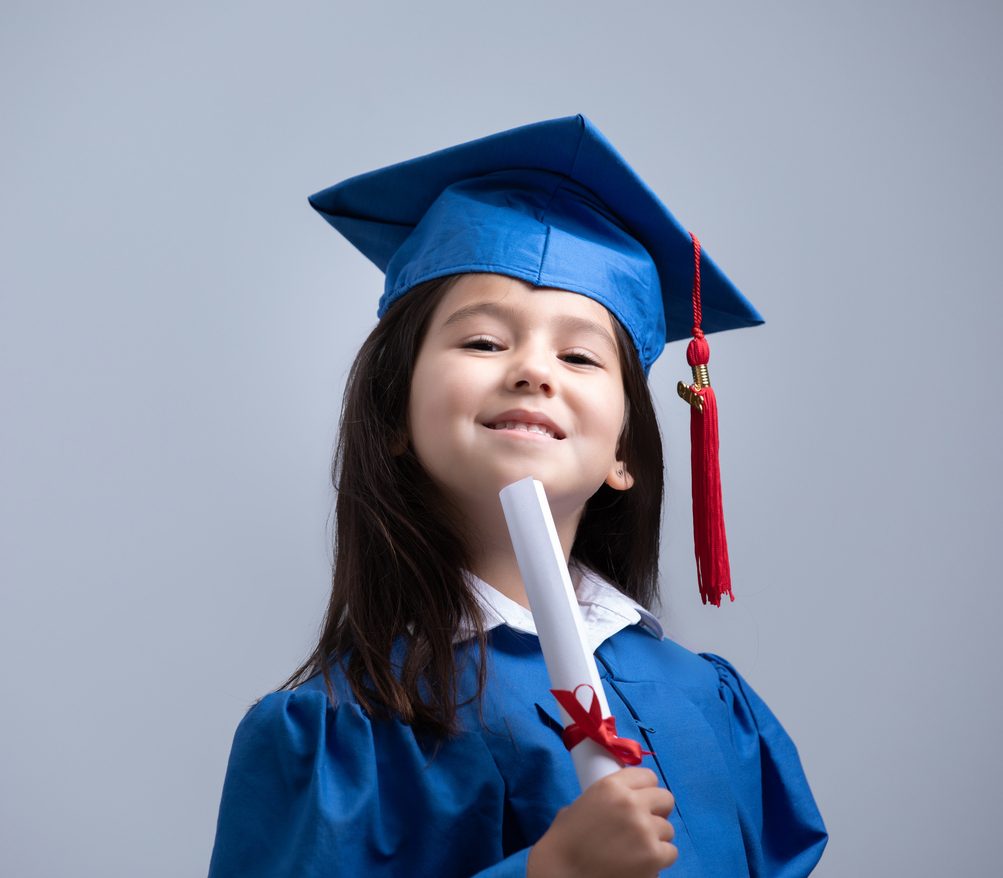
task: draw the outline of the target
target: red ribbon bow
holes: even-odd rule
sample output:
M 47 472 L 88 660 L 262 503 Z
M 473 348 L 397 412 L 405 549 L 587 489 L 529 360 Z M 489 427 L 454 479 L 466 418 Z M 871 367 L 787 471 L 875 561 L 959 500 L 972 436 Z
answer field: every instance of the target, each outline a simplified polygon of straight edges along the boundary
M 616 736 L 615 718 L 611 715 L 603 720 L 597 694 L 590 684 L 582 683 L 572 691 L 562 690 L 550 690 L 559 703 L 574 721 L 564 729 L 562 735 L 563 742 L 569 751 L 584 739 L 589 738 L 595 741 L 612 755 L 622 765 L 635 765 L 640 763 L 642 755 L 654 755 L 650 751 L 642 750 L 639 743 L 631 739 Z M 584 685 L 592 691 L 592 702 L 587 712 L 578 700 L 576 693 Z

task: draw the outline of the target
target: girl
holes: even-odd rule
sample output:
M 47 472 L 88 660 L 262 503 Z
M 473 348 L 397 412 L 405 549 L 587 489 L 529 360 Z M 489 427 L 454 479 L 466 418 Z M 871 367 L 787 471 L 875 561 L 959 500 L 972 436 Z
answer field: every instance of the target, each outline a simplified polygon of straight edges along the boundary
M 316 650 L 282 687 L 253 705 L 237 728 L 225 779 L 210 877 L 365 875 L 497 878 L 501 876 L 692 876 L 803 876 L 813 870 L 827 838 L 792 742 L 764 703 L 724 659 L 690 653 L 664 636 L 656 615 L 658 540 L 663 482 L 661 442 L 645 375 L 667 341 L 687 335 L 696 293 L 696 334 L 759 323 L 760 317 L 591 123 L 581 115 L 518 128 L 356 177 L 313 196 L 312 206 L 387 274 L 377 325 L 362 347 L 348 378 L 334 475 L 337 492 L 336 558 L 329 607 Z M 499 489 L 530 474 L 545 486 L 618 733 L 644 743 L 644 760 L 579 791 L 498 498 Z

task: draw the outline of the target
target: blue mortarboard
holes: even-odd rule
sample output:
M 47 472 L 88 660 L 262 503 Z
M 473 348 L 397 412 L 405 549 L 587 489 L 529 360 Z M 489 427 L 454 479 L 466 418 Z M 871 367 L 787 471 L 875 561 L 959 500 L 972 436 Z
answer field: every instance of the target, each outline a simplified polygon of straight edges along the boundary
M 717 604 L 731 589 L 718 460 L 718 423 L 716 399 L 706 370 L 710 352 L 704 334 L 763 323 L 758 313 L 586 116 L 578 115 L 525 125 L 356 176 L 309 197 L 312 207 L 387 275 L 378 317 L 418 283 L 454 273 L 488 272 L 517 277 L 537 286 L 579 292 L 603 304 L 622 323 L 632 338 L 646 373 L 667 342 L 694 334 L 686 353 L 695 379 L 691 385 L 678 384 L 678 393 L 691 404 L 695 552 L 702 599 Z
M 588 118 L 577 115 L 521 126 L 347 179 L 310 197 L 310 203 L 325 219 L 386 274 L 385 289 L 378 306 L 378 316 L 416 284 L 445 275 L 469 272 L 491 272 L 516 277 L 533 284 L 581 293 L 597 300 L 619 319 L 632 337 L 646 372 L 668 341 L 688 337 L 693 326 L 691 291 L 694 279 L 694 251 L 691 236 Z M 700 264 L 703 333 L 762 324 L 762 317 L 703 251 Z

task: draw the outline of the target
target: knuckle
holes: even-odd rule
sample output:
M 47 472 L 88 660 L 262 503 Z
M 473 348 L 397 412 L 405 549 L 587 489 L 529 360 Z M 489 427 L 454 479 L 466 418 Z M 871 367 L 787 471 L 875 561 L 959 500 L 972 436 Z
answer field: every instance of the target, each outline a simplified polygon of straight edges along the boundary
M 625 830 L 633 837 L 643 841 L 650 832 L 649 823 L 650 817 L 643 813 L 642 809 L 631 808 L 622 810 Z
M 615 774 L 611 774 L 601 779 L 592 785 L 591 789 L 594 789 L 601 794 L 609 794 L 624 788 L 622 779 Z
M 620 809 L 628 809 L 632 807 L 634 803 L 634 797 L 629 789 L 617 785 L 610 788 L 607 794 L 609 804 Z

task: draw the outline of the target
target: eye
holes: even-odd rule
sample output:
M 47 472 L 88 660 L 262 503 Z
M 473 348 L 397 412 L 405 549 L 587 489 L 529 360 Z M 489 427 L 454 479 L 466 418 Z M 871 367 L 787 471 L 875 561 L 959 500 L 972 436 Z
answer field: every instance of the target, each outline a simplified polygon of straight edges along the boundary
M 479 337 L 463 343 L 462 348 L 483 351 L 494 351 L 500 349 L 500 345 L 495 341 L 487 337 Z
M 564 361 L 576 365 L 601 366 L 601 363 L 589 355 L 582 352 L 571 352 L 561 356 Z

